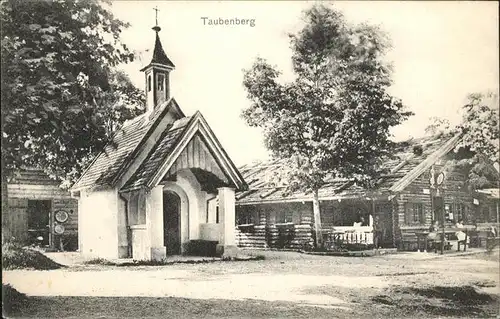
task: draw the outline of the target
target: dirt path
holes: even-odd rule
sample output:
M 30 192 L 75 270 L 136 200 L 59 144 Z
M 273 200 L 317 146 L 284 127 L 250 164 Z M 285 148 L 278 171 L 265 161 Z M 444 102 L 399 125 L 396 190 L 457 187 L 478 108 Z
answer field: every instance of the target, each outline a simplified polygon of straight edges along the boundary
M 191 300 L 223 300 L 235 302 L 249 300 L 268 302 L 283 302 L 349 311 L 371 306 L 382 307 L 383 313 L 391 313 L 399 300 L 394 292 L 400 291 L 404 298 L 416 298 L 407 292 L 415 288 L 440 287 L 458 287 L 470 285 L 489 293 L 500 294 L 500 284 L 498 260 L 494 258 L 458 257 L 428 258 L 424 255 L 399 255 L 362 258 L 311 256 L 296 253 L 266 252 L 266 260 L 242 262 L 220 262 L 201 264 L 180 264 L 152 267 L 120 267 L 98 266 L 83 268 L 70 268 L 48 271 L 3 271 L 3 282 L 10 284 L 20 292 L 28 295 L 49 297 L 58 296 L 109 297 L 164 297 L 187 298 Z
M 74 272 L 65 270 L 45 271 L 10 271 L 4 273 L 4 282 L 10 284 L 19 291 L 31 296 L 71 296 L 122 297 L 130 296 L 151 297 L 174 297 L 204 299 L 221 299 L 234 300 L 255 299 L 269 301 L 284 301 L 329 306 L 348 306 L 348 301 L 343 299 L 323 294 L 309 293 L 315 289 L 327 285 L 332 287 L 347 288 L 351 287 L 364 288 L 383 288 L 389 285 L 390 281 L 379 276 L 355 277 L 337 276 L 339 275 L 320 276 L 293 274 L 233 274 L 225 276 L 207 276 L 203 279 L 201 274 L 193 270 L 188 271 L 184 270 L 164 268 L 144 271 L 115 269 L 110 271 L 84 271 Z

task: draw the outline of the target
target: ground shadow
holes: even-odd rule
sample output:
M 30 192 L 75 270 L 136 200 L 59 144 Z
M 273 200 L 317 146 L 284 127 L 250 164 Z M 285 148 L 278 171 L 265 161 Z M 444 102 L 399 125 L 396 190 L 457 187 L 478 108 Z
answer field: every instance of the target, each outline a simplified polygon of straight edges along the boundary
M 4 302 L 9 306 L 4 308 L 3 316 L 7 318 L 149 318 L 357 318 L 351 314 L 335 309 L 325 309 L 317 307 L 305 307 L 299 304 L 287 302 L 274 302 L 255 300 L 222 300 L 210 299 L 206 300 L 166 297 L 61 297 L 37 297 L 25 296 L 12 289 L 8 298 L 4 298 Z
M 422 288 L 408 287 L 392 289 L 385 294 L 378 295 L 371 298 L 372 302 L 388 306 L 394 306 L 396 311 L 403 313 L 424 314 L 434 316 L 452 316 L 482 318 L 490 317 L 497 314 L 499 300 L 498 296 L 478 292 L 476 288 L 472 286 L 458 286 L 452 287 L 438 286 Z

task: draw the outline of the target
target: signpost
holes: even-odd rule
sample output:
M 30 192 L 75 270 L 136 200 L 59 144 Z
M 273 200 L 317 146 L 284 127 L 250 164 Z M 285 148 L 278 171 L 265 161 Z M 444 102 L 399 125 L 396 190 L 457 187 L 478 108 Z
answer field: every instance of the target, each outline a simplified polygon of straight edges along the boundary
M 432 166 L 430 172 L 430 178 L 429 180 L 431 189 L 435 190 L 435 195 L 431 195 L 431 200 L 432 210 L 434 214 L 434 219 L 440 219 L 442 229 L 441 236 L 441 254 L 444 254 L 445 229 L 445 217 L 444 202 L 441 195 L 442 191 L 442 187 L 445 179 L 445 175 L 443 171 L 436 175 L 435 167 Z

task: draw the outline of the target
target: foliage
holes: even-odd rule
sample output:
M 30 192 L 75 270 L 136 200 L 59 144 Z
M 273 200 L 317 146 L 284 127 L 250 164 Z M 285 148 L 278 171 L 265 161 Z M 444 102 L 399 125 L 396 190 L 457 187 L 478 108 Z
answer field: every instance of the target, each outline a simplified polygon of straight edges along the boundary
M 464 107 L 466 111 L 462 122 L 459 127 L 464 134 L 459 147 L 467 147 L 473 152 L 482 154 L 488 158 L 492 162 L 498 161 L 500 157 L 499 124 L 499 103 L 498 94 L 491 92 L 485 93 L 473 93 L 468 96 L 468 102 Z
M 11 241 L 9 241 L 2 244 L 2 268 L 7 270 L 10 269 L 28 269 L 45 270 L 58 269 L 64 266 L 55 262 L 38 251 L 30 248 L 23 247 L 19 244 Z
M 497 186 L 490 181 L 499 181 L 499 177 L 498 166 L 496 170 L 493 165 L 498 165 L 500 154 L 499 115 L 499 105 L 498 94 L 488 92 L 486 93 L 476 93 L 468 95 L 468 101 L 464 107 L 465 110 L 462 122 L 457 128 L 463 133 L 460 145 L 457 145 L 456 152 L 462 148 L 472 152 L 473 156 L 460 160 L 457 164 L 468 169 L 468 181 L 470 186 L 474 189 Z
M 435 133 L 460 132 L 462 135 L 459 143 L 456 147 L 452 159 L 448 164 L 449 168 L 458 169 L 465 172 L 468 176 L 467 183 L 472 190 L 487 187 L 496 187 L 495 182 L 499 182 L 499 171 L 493 167 L 498 164 L 500 159 L 499 110 L 499 105 L 498 94 L 492 92 L 476 93 L 471 94 L 467 97 L 467 101 L 463 107 L 463 115 L 461 123 L 453 127 L 446 119 L 435 118 L 433 122 L 426 130 L 430 133 Z
M 266 146 L 274 156 L 283 160 L 287 169 L 276 178 L 286 181 L 289 190 L 301 189 L 308 192 L 317 190 L 325 183 L 325 179 L 330 173 L 337 177 L 354 178 L 363 183 L 377 175 L 380 158 L 387 153 L 391 146 L 389 129 L 405 120 L 411 113 L 404 110 L 402 103 L 387 92 L 391 82 L 391 66 L 382 60 L 383 55 L 390 46 L 386 35 L 376 27 L 364 24 L 358 25 L 348 24 L 340 12 L 321 4 L 312 7 L 304 12 L 305 26 L 296 34 L 291 35 L 292 63 L 296 77 L 294 81 L 283 84 L 279 82 L 280 72 L 259 57 L 250 70 L 245 70 L 243 83 L 253 104 L 242 113 L 248 125 L 263 128 Z
M 61 235 L 61 239 L 63 243 L 63 251 L 77 251 L 78 247 L 78 234 L 74 233 L 69 233 Z
M 449 133 L 451 129 L 451 125 L 449 121 L 449 120 L 437 117 L 431 117 L 430 120 L 431 124 L 428 125 L 425 130 L 426 134 L 432 135 L 439 134 L 443 134 Z
M 499 113 L 499 105 L 498 94 L 488 92 L 486 93 L 476 93 L 468 95 L 468 101 L 464 107 L 465 110 L 462 122 L 457 128 L 463 133 L 461 142 L 455 150 L 465 149 L 471 152 L 473 156 L 459 161 L 459 165 L 469 167 L 469 183 L 474 188 L 478 188 L 492 186 L 491 181 L 499 181 L 498 163 L 500 159 Z M 497 170 L 494 169 L 493 165 L 497 165 Z
M 124 74 L 116 71 L 117 65 L 131 61 L 134 55 L 120 40 L 120 33 L 128 24 L 114 18 L 106 5 L 97 0 L 80 1 L 76 0 L 30 1 L 7 0 L 1 3 L 2 40 L 1 47 L 2 89 L 2 161 L 5 168 L 11 170 L 26 166 L 36 166 L 44 169 L 52 176 L 66 182 L 66 186 L 76 179 L 90 159 L 107 143 L 118 126 L 125 120 L 141 112 L 143 97 L 141 91 L 135 88 Z

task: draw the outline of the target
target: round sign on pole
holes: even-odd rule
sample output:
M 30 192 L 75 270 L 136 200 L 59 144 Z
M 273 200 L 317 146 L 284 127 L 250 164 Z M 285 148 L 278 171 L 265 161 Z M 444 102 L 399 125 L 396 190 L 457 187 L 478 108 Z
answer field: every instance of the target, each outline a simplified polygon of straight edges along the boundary
M 431 188 L 435 188 L 435 181 L 436 183 L 435 177 L 435 173 L 434 166 L 432 166 L 430 172 L 430 179 L 429 177 L 430 186 Z
M 63 225 L 60 224 L 56 224 L 54 228 L 54 232 L 59 235 L 64 233 L 65 229 Z
M 445 176 L 444 172 L 441 172 L 437 177 L 436 183 L 437 185 L 441 185 L 444 182 Z
M 55 218 L 57 222 L 62 223 L 63 223 L 67 221 L 69 216 L 67 212 L 63 210 L 60 210 L 55 213 Z

